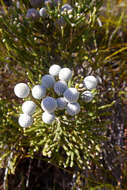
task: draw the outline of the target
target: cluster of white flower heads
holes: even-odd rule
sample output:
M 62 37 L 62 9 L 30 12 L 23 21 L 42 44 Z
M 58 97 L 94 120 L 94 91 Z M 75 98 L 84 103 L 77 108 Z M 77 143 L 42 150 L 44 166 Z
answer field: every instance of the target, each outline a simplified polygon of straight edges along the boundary
M 26 18 L 32 19 L 35 20 L 41 17 L 46 18 L 49 16 L 48 13 L 48 7 L 53 8 L 51 7 L 55 7 L 61 4 L 61 0 L 52 0 L 54 1 L 50 0 L 42 0 L 44 1 L 40 0 L 30 0 L 30 5 L 31 3 L 32 8 L 28 9 L 26 14 Z
M 36 100 L 31 101 L 29 100 L 25 101 L 22 105 L 22 114 L 20 114 L 19 119 L 18 121 L 20 126 L 24 128 L 28 127 L 32 125 L 34 120 L 32 116 L 35 112 L 37 106 L 35 102 L 40 100 L 41 100 L 40 105 L 40 106 L 44 112 L 42 114 L 42 119 L 44 123 L 48 124 L 52 124 L 54 121 L 56 117 L 55 115 L 55 111 L 60 110 L 65 110 L 66 113 L 71 116 L 74 116 L 80 112 L 80 104 L 77 102 L 79 98 L 79 93 L 77 89 L 73 87 L 68 87 L 68 81 L 71 80 L 72 76 L 72 71 L 68 68 L 62 68 L 58 65 L 55 64 L 49 67 L 49 74 L 44 75 L 41 80 L 41 84 L 36 85 L 32 88 L 30 93 L 30 91 L 30 89 L 27 84 L 23 83 L 16 84 L 14 88 L 14 92 L 17 97 L 22 98 L 27 98 L 31 92 L 32 97 Z M 97 79 L 93 76 L 89 76 L 85 77 L 83 82 L 85 87 L 88 89 L 81 94 L 82 99 L 86 102 L 88 102 L 92 101 L 93 97 L 94 97 L 91 91 L 97 87 Z M 54 91 L 53 96 L 54 96 L 55 93 L 55 98 L 51 97 L 53 91 L 49 89 L 51 89 L 51 87 Z M 47 92 L 50 92 L 51 91 L 50 97 Z
M 80 109 L 80 107 L 78 103 L 76 103 L 79 98 L 79 92 L 74 88 L 68 88 L 68 82 L 72 77 L 72 71 L 68 68 L 62 68 L 58 65 L 54 64 L 49 69 L 49 74 L 47 74 L 42 77 L 41 84 L 43 86 L 47 89 L 53 88 L 57 96 L 59 96 L 58 98 L 54 98 L 50 96 L 46 96 L 46 97 L 42 99 L 41 106 L 41 107 L 44 111 L 43 116 L 42 114 L 42 119 L 44 123 L 51 124 L 55 119 L 55 113 L 53 113 L 57 110 L 63 110 L 65 109 L 67 113 L 68 114 L 72 116 L 73 116 L 79 113 Z M 73 107 L 73 104 L 71 107 L 71 103 L 74 103 L 75 103 Z
M 57 24 L 62 27 L 66 25 L 66 20 L 64 18 L 65 14 L 67 17 L 67 14 L 70 20 L 73 16 L 73 10 L 72 6 L 66 3 L 67 4 L 62 4 L 62 0 L 30 0 L 30 2 L 31 6 L 33 7 L 28 9 L 26 14 L 26 18 L 33 20 L 37 20 L 37 19 L 41 18 L 45 19 L 50 17 L 49 8 L 52 9 L 53 7 L 54 11 L 57 7 L 59 11 L 58 15 L 58 18 L 56 22 L 56 24 Z M 72 26 L 72 28 L 74 24 L 73 22 Z

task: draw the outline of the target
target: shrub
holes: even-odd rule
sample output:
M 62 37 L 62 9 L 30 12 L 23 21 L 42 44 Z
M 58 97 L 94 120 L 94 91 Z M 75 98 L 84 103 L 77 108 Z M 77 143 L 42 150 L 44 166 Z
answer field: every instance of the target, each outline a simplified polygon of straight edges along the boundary
M 35 103 L 39 106 L 33 116 L 35 119 L 33 125 L 25 129 L 18 126 L 18 116 L 21 112 L 21 106 L 22 100 L 13 99 L 13 106 L 8 110 L 10 106 L 8 97 L 6 107 L 1 99 L 2 119 L 0 141 L 2 149 L 6 144 L 8 151 L 4 153 L 1 162 L 13 151 L 13 155 L 12 162 L 14 167 L 18 159 L 28 156 L 32 158 L 45 159 L 49 162 L 60 167 L 66 167 L 71 170 L 77 168 L 91 169 L 93 163 L 102 166 L 99 161 L 102 150 L 101 148 L 106 139 L 105 137 L 106 133 L 105 131 L 106 127 L 112 121 L 109 121 L 110 112 L 108 109 L 115 104 L 115 100 L 119 97 L 123 102 L 124 94 L 123 90 L 119 90 L 123 79 L 125 75 L 124 71 L 126 67 L 124 63 L 126 55 L 124 52 L 125 49 L 114 48 L 111 44 L 112 38 L 103 34 L 110 31 L 103 16 L 102 19 L 104 25 L 101 30 L 99 14 L 99 10 L 102 0 L 78 0 L 80 1 L 71 2 L 69 10 L 62 10 L 63 4 L 53 4 L 52 6 L 47 2 L 35 10 L 39 12 L 39 8 L 46 8 L 46 17 L 38 16 L 34 20 L 34 17 L 28 18 L 27 12 L 31 7 L 30 1 L 24 1 L 20 2 L 20 7 L 17 7 L 15 3 L 8 9 L 4 6 L 5 14 L 0 17 L 1 40 L 0 41 L 1 56 L 0 57 L 1 63 L 7 63 L 14 73 L 18 73 L 21 79 L 16 78 L 14 86 L 19 82 L 22 83 L 26 82 L 31 89 L 39 83 L 45 84 L 46 92 L 49 96 L 51 92 L 56 99 L 54 92 L 48 87 L 53 87 L 55 82 L 54 77 L 59 74 L 60 80 L 66 80 L 69 88 L 75 88 L 82 94 L 86 89 L 83 85 L 84 78 L 90 76 L 95 76 L 97 79 L 94 86 L 89 88 L 92 102 L 85 102 L 83 98 L 79 95 L 79 103 L 69 103 L 68 110 L 71 114 L 69 115 L 65 113 L 65 110 L 56 109 L 55 115 L 44 112 L 42 116 L 42 110 L 40 106 L 40 93 Z M 48 71 L 51 65 L 58 65 L 62 68 L 71 68 L 62 73 L 58 71 L 51 77 L 52 71 Z M 122 60 L 123 65 L 118 64 L 119 72 L 114 72 L 114 66 L 113 61 Z M 30 101 L 31 97 L 27 97 L 25 101 Z M 41 121 L 43 117 L 47 124 Z M 72 111 L 78 113 L 78 115 L 73 114 Z M 97 89 L 94 89 L 97 83 L 98 83 Z M 112 25 L 111 30 L 115 30 Z M 54 117 L 58 118 L 54 121 Z M 121 40 L 118 37 L 118 42 Z M 104 41 L 104 46 L 101 45 Z

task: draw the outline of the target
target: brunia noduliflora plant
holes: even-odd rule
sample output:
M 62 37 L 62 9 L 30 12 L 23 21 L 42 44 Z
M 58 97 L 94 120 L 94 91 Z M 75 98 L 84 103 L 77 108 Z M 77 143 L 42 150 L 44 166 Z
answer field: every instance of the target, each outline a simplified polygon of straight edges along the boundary
M 83 77 L 77 74 L 77 65 L 81 66 L 86 58 L 92 64 L 92 59 L 87 50 L 88 44 L 94 42 L 93 32 L 100 1 L 84 1 L 80 0 L 70 5 L 54 0 L 54 4 L 47 1 L 41 5 L 39 0 L 35 5 L 33 1 L 27 1 L 21 2 L 19 7 L 14 6 L 7 10 L 0 18 L 1 38 L 1 46 L 4 50 L 0 61 L 6 60 L 9 66 L 13 68 L 13 71 L 22 76 L 22 80 L 18 80 L 19 82 L 14 89 L 16 95 L 21 103 L 23 98 L 25 98 L 22 108 L 15 102 L 15 106 L 9 117 L 14 117 L 13 122 L 14 131 L 12 136 L 17 132 L 17 137 L 15 134 L 15 147 L 20 147 L 21 154 L 27 154 L 31 157 L 43 155 L 47 160 L 60 166 L 69 167 L 81 166 L 90 167 L 92 161 L 97 159 L 95 153 L 99 151 L 100 142 L 103 138 L 100 134 L 100 127 L 102 132 L 102 125 L 97 107 L 97 102 L 98 93 L 95 89 L 97 85 L 97 79 L 91 74 L 87 80 L 83 79 L 87 74 Z M 85 84 L 80 89 L 80 83 Z M 17 116 L 17 110 L 21 115 Z M 73 70 L 75 74 L 72 78 Z M 94 94 L 97 94 L 93 100 Z M 49 69 L 48 74 L 46 69 Z
M 31 97 L 33 101 L 25 101 L 22 106 L 22 113 L 19 117 L 18 122 L 21 127 L 25 129 L 26 135 L 31 136 L 31 141 L 30 150 L 33 155 L 40 150 L 42 151 L 42 155 L 47 157 L 55 162 L 57 157 L 57 164 L 66 167 L 72 167 L 76 164 L 80 167 L 84 165 L 90 168 L 90 160 L 89 156 L 94 157 L 94 152 L 92 156 L 91 149 L 96 148 L 97 143 L 93 137 L 96 135 L 96 131 L 94 127 L 93 127 L 97 118 L 93 114 L 89 119 L 85 109 L 85 104 L 92 101 L 94 97 L 93 92 L 87 90 L 95 90 L 98 82 L 95 76 L 89 76 L 85 77 L 83 81 L 83 89 L 76 88 L 77 84 L 74 87 L 74 83 L 72 75 L 72 71 L 68 68 L 60 68 L 58 72 L 59 65 L 52 65 L 49 69 L 49 74 L 43 75 L 40 84 L 32 87 L 31 93 Z M 23 86 L 28 87 L 23 90 L 20 82 L 14 88 L 15 95 L 21 98 L 21 92 L 26 92 L 29 87 L 24 84 Z M 33 93 L 33 89 L 35 89 L 34 93 L 41 94 L 36 97 Z M 87 116 L 87 117 L 82 120 L 82 115 Z M 43 95 L 42 91 L 46 92 L 44 97 Z M 34 135 L 34 142 L 32 139 L 32 135 Z M 65 72 L 66 69 L 69 72 Z M 18 88 L 19 85 L 22 88 Z M 39 87 L 39 90 L 35 87 Z M 90 127 L 88 122 L 88 121 L 90 122 Z M 53 68 L 55 69 L 53 72 Z

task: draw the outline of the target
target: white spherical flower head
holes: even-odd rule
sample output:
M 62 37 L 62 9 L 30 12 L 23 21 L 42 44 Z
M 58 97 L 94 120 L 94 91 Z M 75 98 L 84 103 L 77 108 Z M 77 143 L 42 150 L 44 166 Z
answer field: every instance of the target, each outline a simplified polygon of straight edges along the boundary
M 35 20 L 39 18 L 40 16 L 38 11 L 34 8 L 29 8 L 31 9 L 28 9 L 26 16 L 26 18 Z
M 64 4 L 61 8 L 61 12 L 66 11 L 70 11 L 71 10 L 72 12 L 72 8 L 71 5 L 67 4 Z
M 31 126 L 33 122 L 33 118 L 29 115 L 27 114 L 21 114 L 18 120 L 19 125 L 24 128 Z
M 41 0 L 30 0 L 30 3 L 32 7 L 37 8 L 41 8 L 43 1 Z
M 84 91 L 81 96 L 82 98 L 85 102 L 89 102 L 92 101 L 93 97 L 94 98 L 93 94 L 89 91 Z
M 57 101 L 53 98 L 48 96 L 42 100 L 41 105 L 42 109 L 47 112 L 51 113 L 55 111 L 57 107 Z
M 75 102 L 77 103 L 68 103 L 67 105 L 67 109 L 66 110 L 69 115 L 73 116 L 79 113 L 80 111 L 80 107 L 79 103 Z
M 39 12 L 40 16 L 44 18 L 48 17 L 47 9 L 44 7 L 40 9 Z
M 52 124 L 55 119 L 55 114 L 53 113 L 44 112 L 42 115 L 42 119 L 44 123 L 48 124 Z
M 41 99 L 46 96 L 46 88 L 40 85 L 35 85 L 32 89 L 32 96 L 36 99 Z
M 29 95 L 30 91 L 30 89 L 27 84 L 23 83 L 19 83 L 15 85 L 17 86 L 14 87 L 14 92 L 17 97 L 21 98 L 25 98 Z
M 64 80 L 67 81 L 71 79 L 72 75 L 72 71 L 68 68 L 64 68 L 60 70 L 59 74 L 59 78 L 60 80 Z
M 79 93 L 76 88 L 68 88 L 64 93 L 64 97 L 66 101 L 71 103 L 76 102 L 77 102 L 77 101 L 79 97 Z
M 47 75 L 49 74 L 45 75 L 42 77 L 41 83 L 42 81 L 42 86 L 46 88 L 53 88 L 55 83 L 55 80 L 53 76 L 51 75 Z
M 84 84 L 87 89 L 91 90 L 96 88 L 97 84 L 98 83 L 96 78 L 95 77 L 91 75 L 92 76 L 88 76 L 84 78 Z
M 49 74 L 53 76 L 58 76 L 61 69 L 62 68 L 58 65 L 55 64 L 53 65 L 49 68 Z
M 68 87 L 66 82 L 64 81 L 59 81 L 57 82 L 56 82 L 54 86 L 54 90 L 56 93 L 56 94 L 60 96 L 60 95 L 64 95 L 63 94 Z
M 31 115 L 35 112 L 36 106 L 36 104 L 32 101 L 25 101 L 22 105 L 22 109 L 23 113 L 30 115 Z
M 65 109 L 67 105 L 67 102 L 64 97 L 59 97 L 61 98 L 57 98 L 57 108 L 61 110 Z

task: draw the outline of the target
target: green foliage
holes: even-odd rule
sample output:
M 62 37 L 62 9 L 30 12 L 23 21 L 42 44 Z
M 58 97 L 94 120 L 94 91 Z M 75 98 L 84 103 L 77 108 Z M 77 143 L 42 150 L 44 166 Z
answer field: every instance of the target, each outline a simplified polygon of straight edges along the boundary
M 50 15 L 50 18 L 46 19 L 41 18 L 36 21 L 30 20 L 25 18 L 28 7 L 24 4 L 21 4 L 21 9 L 14 8 L 10 8 L 6 15 L 1 17 L 1 26 L 0 24 L 1 30 L 2 41 L 1 48 L 3 45 L 7 54 L 6 55 L 13 59 L 13 65 L 20 64 L 24 68 L 31 71 L 32 73 L 36 73 L 36 77 L 43 72 L 46 68 L 48 66 L 53 62 L 58 62 L 62 65 L 68 65 L 73 66 L 74 62 L 72 55 L 72 53 L 80 53 L 87 54 L 87 51 L 84 51 L 84 48 L 87 49 L 88 44 L 92 44 L 94 40 L 93 37 L 93 29 L 95 21 L 97 16 L 96 13 L 99 5 L 99 1 L 87 1 L 86 3 L 82 3 L 82 1 L 79 1 L 80 9 L 76 7 L 74 9 L 70 20 L 67 15 L 63 16 L 66 21 L 66 26 L 62 27 L 57 23 L 60 16 L 60 11 L 58 7 L 52 10 L 49 7 L 48 11 Z M 80 59 L 85 56 L 81 55 L 77 55 Z M 78 17 L 77 18 L 77 14 L 82 15 Z M 29 67 L 32 65 L 32 68 Z
M 60 26 L 58 23 L 60 12 L 60 8 L 56 7 L 52 9 L 48 6 L 49 19 L 41 18 L 37 20 L 26 19 L 26 14 L 29 4 L 21 3 L 19 8 L 14 5 L 0 18 L 1 38 L 1 48 L 3 51 L 0 59 L 2 63 L 8 56 L 8 64 L 13 66 L 13 70 L 17 70 L 17 65 L 23 67 L 24 72 L 17 71 L 22 75 L 30 82 L 29 85 L 32 86 L 47 69 L 51 64 L 56 63 L 62 66 L 66 66 L 72 68 L 73 70 L 83 62 L 88 53 L 87 49 L 94 43 L 94 28 L 100 3 L 99 1 L 87 1 L 85 2 L 79 1 L 77 7 L 74 1 L 72 4 L 73 10 L 71 18 L 67 15 L 62 15 L 66 22 L 66 26 Z M 105 138 L 100 135 L 100 128 L 104 130 L 99 113 L 97 103 L 98 100 L 94 100 L 94 103 L 84 104 L 80 99 L 81 108 L 81 112 L 76 118 L 71 118 L 64 114 L 62 111 L 57 113 L 57 122 L 52 126 L 48 126 L 41 121 L 41 111 L 38 107 L 38 111 L 36 114 L 35 112 L 36 118 L 33 126 L 28 129 L 24 130 L 17 126 L 16 121 L 12 130 L 18 131 L 16 137 L 12 139 L 13 133 L 11 136 L 10 141 L 21 146 L 27 147 L 27 154 L 33 157 L 37 154 L 41 154 L 47 158 L 52 162 L 65 167 L 74 167 L 76 166 L 81 167 L 84 165 L 90 168 L 91 160 L 97 160 L 99 153 L 97 153 L 100 149 L 100 141 Z M 82 82 L 83 79 L 80 75 L 76 78 L 76 70 L 75 72 L 75 76 L 72 82 L 72 87 L 78 82 Z M 14 111 L 10 116 L 10 120 L 13 120 Z M 23 139 L 20 141 L 16 139 Z

